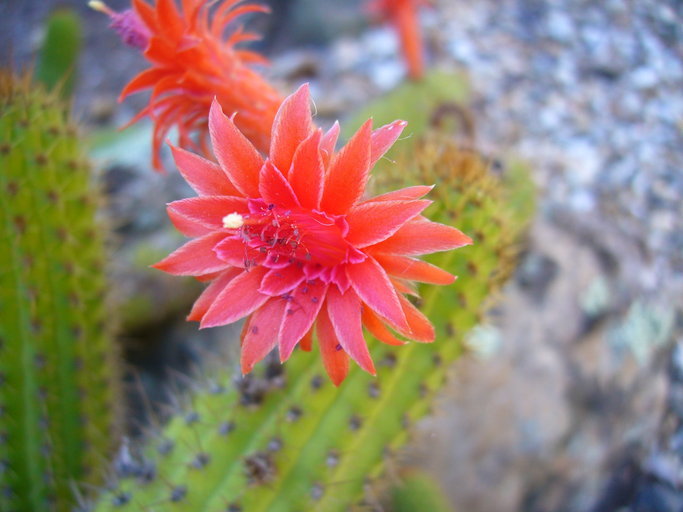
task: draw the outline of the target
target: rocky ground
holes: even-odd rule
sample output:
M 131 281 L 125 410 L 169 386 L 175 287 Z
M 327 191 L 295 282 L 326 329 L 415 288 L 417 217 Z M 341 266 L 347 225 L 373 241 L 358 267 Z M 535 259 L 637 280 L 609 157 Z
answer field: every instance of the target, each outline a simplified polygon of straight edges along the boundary
M 683 112 L 683 3 L 679 0 L 557 0 L 479 0 L 475 2 L 440 1 L 422 13 L 432 67 L 468 72 L 473 92 L 472 107 L 476 120 L 476 144 L 488 153 L 519 156 L 529 162 L 539 188 L 540 208 L 519 270 L 489 324 L 472 335 L 470 342 L 477 355 L 460 362 L 433 418 L 421 424 L 415 444 L 403 462 L 422 466 L 439 478 L 458 510 L 508 512 L 584 511 L 675 512 L 683 510 Z M 353 13 L 359 2 L 297 0 L 278 3 L 266 46 L 274 61 L 270 73 L 286 90 L 301 80 L 310 80 L 321 112 L 338 117 L 397 85 L 404 77 L 392 31 L 381 27 L 366 28 Z M 116 105 L 115 98 L 122 85 L 142 63 L 135 53 L 121 46 L 98 14 L 82 9 L 87 25 L 77 113 L 92 126 L 121 124 L 143 100 Z M 156 237 L 173 246 L 159 230 L 166 223 L 163 207 L 149 209 L 146 199 L 152 192 L 169 200 L 183 195 L 180 180 L 164 178 L 124 163 L 109 169 L 106 178 L 121 240 L 121 254 L 138 239 Z M 37 24 L 52 2 L 8 0 L 0 6 L 0 20 L 19 20 L 0 31 L 1 37 L 14 36 L 15 60 L 26 62 L 40 36 Z M 172 362 L 194 357 L 179 340 L 167 357 Z M 132 350 L 131 359 L 144 367 L 145 351 Z M 333 21 L 326 14 L 332 6 L 342 11 Z M 134 159 L 136 149 L 128 147 L 125 152 Z M 113 8 L 127 3 L 111 1 Z

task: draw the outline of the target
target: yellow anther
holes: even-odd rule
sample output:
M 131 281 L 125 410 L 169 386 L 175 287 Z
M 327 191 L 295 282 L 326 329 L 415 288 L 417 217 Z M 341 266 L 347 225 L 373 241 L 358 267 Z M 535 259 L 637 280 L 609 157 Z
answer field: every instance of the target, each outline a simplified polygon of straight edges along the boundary
M 244 219 L 241 214 L 236 213 L 231 213 L 225 216 L 222 220 L 224 227 L 230 229 L 238 229 L 244 225 Z
M 105 3 L 99 0 L 90 0 L 88 3 L 89 7 L 95 10 L 106 14 L 110 16 L 115 14 Z

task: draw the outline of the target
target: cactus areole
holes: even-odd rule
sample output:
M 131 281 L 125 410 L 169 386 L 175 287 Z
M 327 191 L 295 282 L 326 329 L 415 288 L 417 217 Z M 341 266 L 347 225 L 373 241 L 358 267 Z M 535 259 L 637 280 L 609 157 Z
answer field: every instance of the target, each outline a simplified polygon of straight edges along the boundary
M 241 366 L 245 374 L 277 345 L 282 362 L 287 360 L 297 344 L 310 351 L 314 325 L 327 374 L 337 386 L 348 373 L 349 356 L 367 372 L 376 373 L 363 333 L 363 325 L 382 342 L 398 345 L 405 343 L 391 332 L 422 343 L 434 341 L 434 327 L 403 295 L 414 293 L 411 281 L 450 284 L 455 278 L 451 274 L 414 257 L 419 255 L 454 249 L 471 243 L 471 239 L 452 227 L 432 222 L 420 215 L 432 202 L 422 199 L 433 187 L 416 185 L 367 199 L 362 198 L 373 166 L 395 142 L 407 123 L 398 120 L 373 131 L 371 120 L 367 121 L 338 153 L 334 149 L 339 131 L 337 123 L 326 134 L 312 124 L 308 86 L 303 86 L 283 102 L 274 121 L 269 156 L 265 160 L 214 101 L 208 124 L 218 165 L 179 148 L 173 148 L 176 165 L 200 196 L 170 203 L 168 212 L 177 229 L 194 238 L 154 267 L 176 275 L 189 275 L 212 281 L 196 302 L 188 319 L 201 322 L 201 327 L 224 325 L 248 316 L 242 335 Z

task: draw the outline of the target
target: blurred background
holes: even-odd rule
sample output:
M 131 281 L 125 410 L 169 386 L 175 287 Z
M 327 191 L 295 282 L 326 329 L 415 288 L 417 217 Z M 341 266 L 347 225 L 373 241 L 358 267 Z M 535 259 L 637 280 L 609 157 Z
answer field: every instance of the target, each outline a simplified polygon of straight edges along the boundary
M 456 509 L 477 512 L 607 511 L 678 512 L 683 510 L 683 126 L 683 5 L 680 0 L 474 0 L 438 0 L 421 12 L 430 68 L 465 72 L 471 88 L 469 104 L 474 127 L 467 140 L 487 154 L 527 161 L 538 186 L 539 210 L 523 250 L 522 263 L 487 323 L 470 336 L 473 353 L 459 362 L 433 416 L 417 426 L 414 442 L 396 465 L 422 467 L 439 481 Z M 20 69 L 31 65 L 44 35 L 44 20 L 54 9 L 68 5 L 84 20 L 83 49 L 78 67 L 74 111 L 91 134 L 108 201 L 107 214 L 115 229 L 112 269 L 121 296 L 141 298 L 125 305 L 122 336 L 132 408 L 141 414 L 128 425 L 133 436 L 145 421 L 138 391 L 163 404 L 169 373 L 186 374 L 200 366 L 203 351 L 215 351 L 234 334 L 229 327 L 200 332 L 182 319 L 200 288 L 146 268 L 179 243 L 166 218 L 164 203 L 189 195 L 178 174 L 158 175 L 149 170 L 148 125 L 137 125 L 121 138 L 115 131 L 145 104 L 145 95 L 116 103 L 121 87 L 144 66 L 143 58 L 109 30 L 106 16 L 88 9 L 85 0 L 0 0 L 0 63 Z M 310 80 L 321 124 L 346 116 L 400 84 L 406 78 L 396 36 L 389 26 L 371 22 L 361 0 L 271 0 L 272 14 L 254 17 L 249 26 L 266 37 L 255 46 L 273 61 L 266 72 L 285 93 Z M 107 2 L 115 11 L 128 7 L 125 0 Z

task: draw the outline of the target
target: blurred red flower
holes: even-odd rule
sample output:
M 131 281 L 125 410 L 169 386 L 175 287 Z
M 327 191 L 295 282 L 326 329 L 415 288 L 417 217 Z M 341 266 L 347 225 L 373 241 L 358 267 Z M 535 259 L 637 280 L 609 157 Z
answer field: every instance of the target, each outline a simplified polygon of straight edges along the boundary
M 325 368 L 335 385 L 342 383 L 348 371 L 349 356 L 368 372 L 376 373 L 363 334 L 363 326 L 381 341 L 391 344 L 404 344 L 388 328 L 419 342 L 433 342 L 434 327 L 403 295 L 412 291 L 410 281 L 451 284 L 455 276 L 414 256 L 470 245 L 471 240 L 455 228 L 429 221 L 420 214 L 432 202 L 421 199 L 433 187 L 414 186 L 362 200 L 372 166 L 394 143 L 407 123 L 398 120 L 373 131 L 369 119 L 338 153 L 334 150 L 340 126 L 336 123 L 326 134 L 312 125 L 308 86 L 304 85 L 282 103 L 273 124 L 269 157 L 265 160 L 215 101 L 210 109 L 209 128 L 217 164 L 177 147 L 172 148 L 178 169 L 200 196 L 169 203 L 168 213 L 175 226 L 186 235 L 194 238 L 153 267 L 175 275 L 188 275 L 212 281 L 194 305 L 187 320 L 200 321 L 202 327 L 220 326 L 248 317 L 242 335 L 241 371 L 246 374 L 277 345 L 282 362 L 287 360 L 297 344 L 310 351 L 314 324 Z
M 420 79 L 424 72 L 424 54 L 422 38 L 418 16 L 418 8 L 425 3 L 424 0 L 370 0 L 369 8 L 375 15 L 388 20 L 393 24 L 400 40 L 403 54 L 408 68 L 409 76 L 413 79 Z
M 141 72 L 128 83 L 120 95 L 120 101 L 134 93 L 146 90 L 153 91 L 148 105 L 131 120 L 130 125 L 147 116 L 154 122 L 153 143 L 153 167 L 161 171 L 159 151 L 170 129 L 175 126 L 178 130 L 180 146 L 208 154 L 208 130 L 207 121 L 210 106 L 214 96 L 226 112 L 237 113 L 234 121 L 239 128 L 259 150 L 268 151 L 271 124 L 283 97 L 250 65 L 266 63 L 265 59 L 257 53 L 235 47 L 240 43 L 257 40 L 257 36 L 238 27 L 225 37 L 226 28 L 244 14 L 256 12 L 269 12 L 265 6 L 238 0 L 226 0 L 215 7 L 205 0 L 182 0 L 182 9 L 178 9 L 175 0 L 155 0 L 153 6 L 142 0 L 132 0 L 132 9 L 117 14 L 98 1 L 91 1 L 93 7 L 110 15 L 112 21 L 111 25 L 127 44 L 140 48 L 150 64 L 149 68 Z

